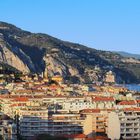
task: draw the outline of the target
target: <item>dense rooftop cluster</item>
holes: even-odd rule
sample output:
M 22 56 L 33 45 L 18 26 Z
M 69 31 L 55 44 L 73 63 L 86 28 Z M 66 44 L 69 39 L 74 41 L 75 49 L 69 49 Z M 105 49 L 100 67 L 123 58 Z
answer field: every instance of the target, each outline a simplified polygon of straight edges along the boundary
M 127 139 L 134 137 L 136 138 L 140 138 L 139 128 L 136 126 L 139 126 L 139 121 L 130 122 L 136 124 L 129 124 L 131 119 L 139 120 L 140 108 L 140 100 L 136 93 L 125 88 L 120 86 L 114 85 L 76 84 L 67 84 L 63 83 L 63 78 L 60 76 L 56 76 L 52 79 L 44 78 L 41 79 L 37 77 L 23 76 L 25 77 L 21 77 L 22 82 L 17 82 L 1 83 L 0 88 L 1 96 L 0 94 L 1 124 L 1 134 L 4 138 L 9 137 L 9 140 L 17 140 L 22 137 L 28 140 L 34 139 L 38 139 L 42 135 L 48 135 L 62 137 L 65 139 L 85 140 L 104 139 L 122 138 Z M 116 124 L 115 133 L 113 131 L 112 122 Z M 128 124 L 131 129 L 137 130 L 135 134 L 127 127 Z

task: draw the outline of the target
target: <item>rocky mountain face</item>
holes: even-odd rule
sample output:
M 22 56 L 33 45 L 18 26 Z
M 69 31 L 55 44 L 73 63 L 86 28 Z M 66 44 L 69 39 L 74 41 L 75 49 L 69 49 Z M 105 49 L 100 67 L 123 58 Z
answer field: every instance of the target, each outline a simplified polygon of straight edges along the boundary
M 11 24 L 0 22 L 0 63 L 7 64 L 15 68 L 20 71 L 27 73 L 36 73 L 40 74 L 43 72 L 47 72 L 48 76 L 59 75 L 63 76 L 66 81 L 79 82 L 84 82 L 89 83 L 92 81 L 100 81 L 104 75 L 107 71 L 111 70 L 116 73 L 116 77 L 118 82 L 122 82 L 124 81 L 128 83 L 140 83 L 140 61 L 135 59 L 129 61 L 129 59 L 122 56 L 116 53 L 109 52 L 105 51 L 101 51 L 94 49 L 78 44 L 63 41 L 45 34 L 37 33 L 37 34 L 24 31 Z

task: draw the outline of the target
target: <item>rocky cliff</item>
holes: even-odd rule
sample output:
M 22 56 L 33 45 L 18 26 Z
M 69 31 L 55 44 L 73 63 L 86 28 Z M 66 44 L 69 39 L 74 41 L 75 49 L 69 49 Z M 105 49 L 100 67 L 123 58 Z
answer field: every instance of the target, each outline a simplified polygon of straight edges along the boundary
M 6 23 L 0 21 L 0 59 L 1 63 L 7 64 L 23 72 L 30 73 L 30 72 L 35 73 L 39 73 L 46 72 L 50 76 L 56 75 L 58 74 L 63 76 L 65 80 L 76 82 L 84 82 L 89 83 L 92 81 L 101 81 L 104 75 L 107 71 L 111 70 L 116 73 L 117 81 L 122 82 L 124 81 L 128 83 L 140 83 L 140 61 L 138 60 L 126 58 L 116 53 L 105 51 L 101 51 L 94 49 L 78 44 L 63 41 L 45 34 L 38 33 L 38 34 L 28 32 L 16 27 L 16 26 Z

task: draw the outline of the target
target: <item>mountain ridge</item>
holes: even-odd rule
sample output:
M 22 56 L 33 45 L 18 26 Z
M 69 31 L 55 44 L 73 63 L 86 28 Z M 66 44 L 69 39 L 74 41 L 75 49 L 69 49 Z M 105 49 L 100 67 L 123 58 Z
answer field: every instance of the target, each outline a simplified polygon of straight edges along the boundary
M 119 54 L 113 52 L 107 51 L 95 50 L 97 49 L 87 47 L 83 45 L 66 41 L 61 40 L 46 34 L 40 33 L 33 33 L 20 29 L 13 25 L 4 22 L 0 22 L 0 61 L 13 67 L 23 72 L 28 73 L 33 72 L 31 73 L 36 73 L 41 74 L 42 72 L 46 73 L 50 76 L 57 75 L 61 75 L 64 79 L 66 81 L 89 83 L 100 81 L 104 78 L 105 73 L 110 70 L 111 70 L 116 74 L 116 78 L 119 83 L 124 81 L 127 83 L 140 83 L 140 74 L 139 70 L 140 66 L 139 60 L 127 59 Z
M 117 51 L 119 52 L 115 52 L 125 57 L 132 57 L 138 59 L 140 59 L 140 54 L 136 54 L 122 51 Z

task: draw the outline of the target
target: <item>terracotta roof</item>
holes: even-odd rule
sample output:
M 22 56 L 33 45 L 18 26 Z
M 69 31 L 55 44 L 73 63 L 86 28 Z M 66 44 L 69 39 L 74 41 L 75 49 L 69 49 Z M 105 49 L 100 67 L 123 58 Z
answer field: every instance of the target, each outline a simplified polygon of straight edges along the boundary
M 29 100 L 27 97 L 18 97 L 13 100 L 14 101 L 21 102 L 25 102 Z
M 97 140 L 94 138 L 87 138 L 84 140 Z
M 61 87 L 57 85 L 51 85 L 50 84 L 49 89 L 54 90 L 56 90 Z
M 140 103 L 140 100 L 137 100 L 137 103 Z
M 114 98 L 112 97 L 107 97 L 99 96 L 95 96 L 97 97 L 93 97 L 93 101 L 96 101 L 94 102 L 99 101 L 114 101 Z
M 66 138 L 86 138 L 86 135 L 84 134 L 73 134 L 69 135 L 62 135 Z
M 122 101 L 117 104 L 119 105 L 136 105 L 136 101 L 132 100 L 130 101 Z
M 136 111 L 140 112 L 140 107 L 136 108 L 125 108 L 122 110 L 127 111 Z
M 23 103 L 16 103 L 18 104 L 14 104 L 10 105 L 10 107 L 14 107 L 21 106 L 25 106 L 27 104 Z
M 82 112 L 80 113 L 100 113 L 100 109 L 84 109 L 80 111 Z
M 95 140 L 112 140 L 104 136 L 97 136 L 96 135 Z

